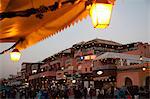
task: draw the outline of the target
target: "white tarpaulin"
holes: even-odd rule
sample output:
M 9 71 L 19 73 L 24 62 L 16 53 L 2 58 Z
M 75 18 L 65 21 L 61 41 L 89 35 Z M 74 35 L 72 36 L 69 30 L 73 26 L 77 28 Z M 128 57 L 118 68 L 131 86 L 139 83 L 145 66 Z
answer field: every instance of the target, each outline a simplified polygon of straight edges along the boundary
M 109 58 L 113 58 L 126 59 L 132 61 L 132 60 L 135 61 L 140 61 L 140 55 L 133 55 L 129 54 L 117 53 L 111 52 L 107 52 L 97 57 L 95 60 L 105 59 Z M 143 61 L 148 61 L 146 62 L 150 61 L 150 58 L 143 57 Z

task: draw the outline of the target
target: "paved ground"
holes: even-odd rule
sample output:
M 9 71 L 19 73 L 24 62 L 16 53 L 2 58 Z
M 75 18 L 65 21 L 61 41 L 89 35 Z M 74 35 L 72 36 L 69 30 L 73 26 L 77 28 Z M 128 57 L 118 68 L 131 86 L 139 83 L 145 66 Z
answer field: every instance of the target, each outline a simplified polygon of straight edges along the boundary
M 19 93 L 16 94 L 16 98 L 15 99 L 20 99 L 20 97 L 19 97 Z M 74 96 L 69 96 L 69 99 L 74 99 Z M 27 98 L 23 97 L 21 99 L 27 99 Z M 97 99 L 97 97 L 94 97 L 92 99 Z M 90 99 L 90 97 L 87 97 L 87 99 Z M 7 97 L 6 99 L 8 99 Z M 82 99 L 84 99 L 83 97 Z M 29 98 L 28 98 L 29 99 Z
M 70 96 L 69 99 L 74 99 L 74 96 Z M 93 97 L 91 98 L 93 99 L 97 99 L 97 97 L 95 96 Z M 88 99 L 90 99 L 90 97 L 85 98 Z M 82 99 L 84 99 L 83 97 Z

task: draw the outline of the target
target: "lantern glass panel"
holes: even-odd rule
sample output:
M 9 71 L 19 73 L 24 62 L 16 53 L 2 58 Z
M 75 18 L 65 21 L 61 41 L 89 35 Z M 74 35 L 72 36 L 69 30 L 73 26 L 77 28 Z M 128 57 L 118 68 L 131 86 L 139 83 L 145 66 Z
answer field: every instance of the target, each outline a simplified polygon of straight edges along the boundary
M 97 3 L 93 3 L 93 4 L 90 10 L 90 15 L 92 19 L 92 22 L 95 28 L 100 28 L 104 29 L 104 28 L 108 27 L 108 26 L 110 22 L 111 15 L 113 6 L 112 4 Z
M 14 61 L 19 61 L 21 54 L 20 52 L 11 52 L 10 55 L 11 60 Z

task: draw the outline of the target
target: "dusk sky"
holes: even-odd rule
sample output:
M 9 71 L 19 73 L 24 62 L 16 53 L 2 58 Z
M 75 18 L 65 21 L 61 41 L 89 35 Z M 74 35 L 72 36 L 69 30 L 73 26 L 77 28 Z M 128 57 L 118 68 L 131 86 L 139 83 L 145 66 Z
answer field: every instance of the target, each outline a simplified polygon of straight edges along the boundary
M 88 17 L 80 22 L 76 24 L 73 26 L 69 27 L 63 31 L 50 38 L 48 38 L 26 49 L 21 51 L 22 54 L 21 59 L 19 62 L 13 62 L 10 60 L 9 53 L 3 54 L 5 55 L 0 55 L 0 78 L 9 76 L 9 74 L 16 74 L 17 71 L 20 71 L 22 62 L 36 62 L 41 61 L 46 58 L 60 51 L 70 47 L 74 44 L 83 41 L 88 41 L 96 38 L 110 40 L 118 42 L 123 44 L 135 42 L 150 42 L 150 0 L 115 0 L 117 1 L 114 7 L 111 21 L 110 26 L 106 29 L 97 29 L 93 28 L 90 17 Z M 0 43 L 0 51 L 2 51 L 11 46 L 13 44 Z

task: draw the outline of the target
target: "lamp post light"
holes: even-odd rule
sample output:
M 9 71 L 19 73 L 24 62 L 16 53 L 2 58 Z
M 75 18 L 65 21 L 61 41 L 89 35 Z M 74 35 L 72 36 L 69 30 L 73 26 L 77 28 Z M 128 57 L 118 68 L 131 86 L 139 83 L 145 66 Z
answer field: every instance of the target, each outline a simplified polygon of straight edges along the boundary
M 110 22 L 112 11 L 115 0 L 94 0 L 94 1 L 91 7 L 90 11 L 90 15 L 92 19 L 92 22 L 95 28 L 99 28 L 103 29 L 108 27 Z
M 10 57 L 12 61 L 19 61 L 21 56 L 21 54 L 18 49 L 14 49 L 10 54 Z

